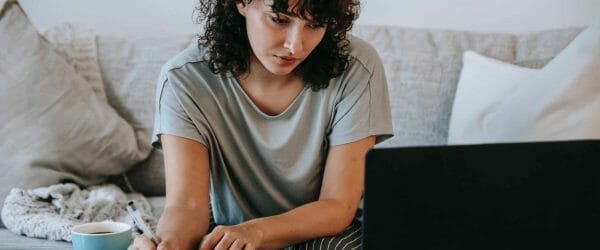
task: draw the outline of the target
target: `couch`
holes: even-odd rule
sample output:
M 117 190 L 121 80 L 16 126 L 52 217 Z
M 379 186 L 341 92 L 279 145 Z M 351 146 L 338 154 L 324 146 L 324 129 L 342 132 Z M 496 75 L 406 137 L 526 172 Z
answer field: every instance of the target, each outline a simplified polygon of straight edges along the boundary
M 446 144 L 453 102 L 461 70 L 463 53 L 469 50 L 510 63 L 531 68 L 541 68 L 563 49 L 583 29 L 578 27 L 518 34 L 483 33 L 459 31 L 407 28 L 403 27 L 358 25 L 353 29 L 353 34 L 371 43 L 380 54 L 386 70 L 394 125 L 394 137 L 377 147 L 391 147 L 415 145 L 433 145 Z M 130 38 L 96 34 L 97 56 L 108 103 L 135 129 L 141 131 L 149 138 L 152 131 L 156 80 L 162 63 L 196 40 L 194 34 L 173 36 L 156 36 L 140 38 Z M 106 182 L 113 183 L 128 192 L 139 192 L 146 196 L 152 205 L 155 216 L 159 215 L 164 203 L 165 184 L 161 151 L 152 150 L 148 157 L 132 166 L 124 174 L 111 176 Z M 70 249 L 70 243 L 37 239 L 16 235 L 4 228 L 0 228 L 0 249 Z

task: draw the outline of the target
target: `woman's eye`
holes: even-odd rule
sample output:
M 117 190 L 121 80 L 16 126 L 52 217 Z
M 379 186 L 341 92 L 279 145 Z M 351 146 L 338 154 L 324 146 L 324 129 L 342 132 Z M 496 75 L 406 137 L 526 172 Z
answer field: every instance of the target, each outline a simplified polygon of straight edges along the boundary
M 312 23 L 308 25 L 309 27 L 309 28 L 313 29 L 317 29 L 324 28 L 325 26 L 325 24 L 321 23 Z
M 274 23 L 281 24 L 287 23 L 288 21 L 283 19 L 278 16 L 271 16 L 271 19 Z

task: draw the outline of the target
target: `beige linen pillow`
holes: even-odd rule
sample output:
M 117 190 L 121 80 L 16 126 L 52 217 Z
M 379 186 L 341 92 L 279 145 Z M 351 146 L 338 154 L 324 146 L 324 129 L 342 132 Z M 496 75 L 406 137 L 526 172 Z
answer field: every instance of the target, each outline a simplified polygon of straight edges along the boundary
M 102 75 L 97 56 L 96 36 L 93 31 L 79 24 L 66 22 L 52 27 L 42 33 L 42 35 L 52 46 L 55 52 L 65 59 L 68 64 L 72 66 L 77 74 L 81 76 L 92 88 L 97 97 L 102 101 L 107 102 Z
M 521 141 L 535 141 L 581 139 L 600 139 L 600 22 L 596 22 L 582 32 L 561 52 L 541 70 L 527 69 L 493 60 L 471 52 L 465 53 L 463 66 L 453 107 L 450 124 L 448 144 L 464 144 Z
M 0 155 L 0 197 L 2 201 L 12 187 L 30 188 L 65 182 L 75 182 L 84 186 L 96 184 L 105 180 L 108 176 L 122 173 L 139 161 L 145 159 L 151 150 L 147 137 L 142 134 L 136 134 L 130 125 L 117 114 L 113 108 L 95 94 L 93 88 L 59 55 L 54 51 L 49 43 L 39 35 L 17 3 L 9 1 L 0 12 L 0 80 Z

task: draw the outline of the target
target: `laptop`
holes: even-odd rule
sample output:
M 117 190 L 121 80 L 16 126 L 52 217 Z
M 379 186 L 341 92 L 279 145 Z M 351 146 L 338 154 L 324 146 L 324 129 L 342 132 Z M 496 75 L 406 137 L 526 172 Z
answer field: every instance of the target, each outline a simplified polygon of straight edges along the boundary
M 600 249 L 600 141 L 595 140 L 540 142 L 389 148 L 371 149 L 366 157 L 363 238 L 363 249 L 542 249 L 546 248 L 581 249 Z

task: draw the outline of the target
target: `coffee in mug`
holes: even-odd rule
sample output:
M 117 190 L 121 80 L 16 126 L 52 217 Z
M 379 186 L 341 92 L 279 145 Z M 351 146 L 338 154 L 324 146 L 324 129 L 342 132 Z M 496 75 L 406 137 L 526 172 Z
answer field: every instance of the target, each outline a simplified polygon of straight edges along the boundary
M 74 226 L 72 230 L 72 240 L 73 250 L 103 250 L 107 249 L 122 250 L 126 250 L 131 243 L 132 239 L 131 235 L 132 231 L 131 226 L 124 223 L 108 221 L 101 222 L 95 222 L 82 224 Z

